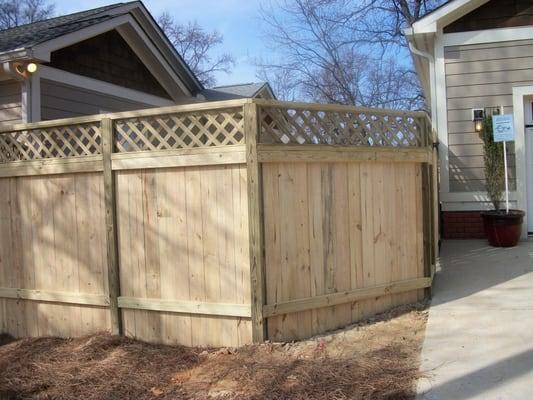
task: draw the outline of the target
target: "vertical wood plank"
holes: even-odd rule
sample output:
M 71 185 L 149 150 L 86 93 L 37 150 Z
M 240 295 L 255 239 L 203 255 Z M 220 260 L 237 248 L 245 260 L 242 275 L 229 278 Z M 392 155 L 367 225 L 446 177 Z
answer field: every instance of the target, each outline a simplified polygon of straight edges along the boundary
M 256 343 L 264 341 L 266 337 L 266 325 L 263 318 L 263 308 L 265 296 L 263 238 L 264 227 L 263 218 L 261 168 L 257 158 L 257 143 L 260 131 L 260 110 L 256 104 L 250 103 L 244 104 L 244 126 L 246 147 L 247 167 L 248 197 L 249 227 L 250 262 L 251 288 L 252 328 L 252 334 L 253 342 Z
M 105 117 L 101 122 L 103 164 L 104 192 L 106 234 L 108 290 L 110 305 L 111 332 L 114 334 L 121 334 L 122 330 L 120 313 L 118 305 L 118 297 L 120 294 L 119 271 L 118 252 L 118 246 L 116 224 L 116 208 L 114 175 L 112 170 L 111 157 L 113 150 L 113 128 L 112 121 Z
M 348 163 L 348 193 L 349 197 L 348 204 L 350 229 L 349 227 L 350 237 L 349 235 L 350 251 L 351 289 L 355 289 L 363 287 L 363 259 L 362 255 L 363 251 L 362 234 L 361 201 L 360 163 Z M 356 321 L 362 318 L 361 309 L 361 302 L 352 303 L 352 321 Z
M 283 301 L 282 291 L 281 234 L 281 227 L 282 219 L 280 213 L 279 182 L 279 163 L 272 163 L 270 164 L 265 164 L 262 171 L 264 182 L 264 208 L 265 230 L 265 270 L 269 272 L 265 275 L 266 291 L 266 301 L 270 304 L 274 304 Z M 281 317 L 273 317 L 268 319 L 268 331 L 269 339 L 273 340 L 277 340 L 282 333 Z

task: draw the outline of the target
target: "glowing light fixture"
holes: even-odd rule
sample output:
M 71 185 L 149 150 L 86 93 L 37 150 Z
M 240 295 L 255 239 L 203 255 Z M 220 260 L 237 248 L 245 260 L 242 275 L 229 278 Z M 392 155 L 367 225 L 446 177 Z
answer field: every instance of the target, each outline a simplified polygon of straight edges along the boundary
M 477 109 L 472 109 L 472 119 L 474 123 L 475 132 L 481 132 L 483 128 L 483 121 L 485 116 L 485 112 L 484 109 L 479 108 Z
M 28 77 L 28 75 L 35 74 L 33 73 L 37 72 L 38 66 L 37 64 L 32 62 L 28 63 L 24 63 L 16 62 L 18 63 L 14 63 L 14 68 L 17 74 L 18 74 L 23 77 Z
M 26 70 L 31 74 L 35 73 L 37 71 L 38 67 L 36 63 L 28 63 L 26 66 Z

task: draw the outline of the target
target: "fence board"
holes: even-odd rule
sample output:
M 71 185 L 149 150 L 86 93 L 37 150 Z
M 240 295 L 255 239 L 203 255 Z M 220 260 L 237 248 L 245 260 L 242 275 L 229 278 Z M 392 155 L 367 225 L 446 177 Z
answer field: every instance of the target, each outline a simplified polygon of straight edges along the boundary
M 0 129 L 0 330 L 19 336 L 77 336 L 117 327 L 120 320 L 125 335 L 152 342 L 198 346 L 238 346 L 267 338 L 272 340 L 299 339 L 337 328 L 397 305 L 418 300 L 431 280 L 430 273 L 435 262 L 436 230 L 436 204 L 435 153 L 429 150 L 430 139 L 425 114 L 360 108 L 244 99 L 236 101 L 199 104 L 18 125 Z M 116 302 L 121 305 L 121 319 L 116 318 Z M 112 275 L 118 270 L 120 286 Z
M 212 303 L 249 304 L 249 298 L 238 297 L 236 288 L 249 285 L 249 272 L 246 259 L 239 256 L 240 266 L 236 263 L 235 254 L 242 251 L 239 247 L 247 240 L 247 234 L 241 227 L 245 222 L 240 220 L 246 211 L 240 209 L 242 192 L 241 188 L 244 166 L 240 165 L 218 166 L 129 171 L 117 171 L 117 189 L 119 196 L 118 227 L 121 258 L 120 262 L 122 295 L 126 297 Z M 143 340 L 196 345 L 241 345 L 249 342 L 249 335 L 243 335 L 245 342 L 239 342 L 238 330 L 244 325 L 251 329 L 249 318 L 227 317 L 181 313 L 162 313 L 155 311 L 125 309 L 123 318 L 126 334 Z M 234 179 L 234 174 L 241 174 L 238 179 Z
M 423 249 L 418 235 L 411 242 L 405 232 L 420 232 L 420 210 L 416 197 L 421 188 L 418 163 L 310 163 L 271 163 L 263 165 L 264 188 L 267 286 L 267 310 L 271 310 L 274 304 L 324 296 L 331 294 L 359 289 L 386 285 L 400 280 L 399 265 L 405 266 L 405 280 L 420 278 Z M 386 290 L 380 298 L 365 300 L 352 308 L 352 301 L 310 311 L 302 311 L 268 318 L 269 337 L 274 340 L 292 340 L 344 326 L 360 318 L 405 302 L 407 298 L 402 294 L 390 294 Z M 403 232 L 395 224 L 405 212 L 410 218 L 404 219 Z M 399 209 L 395 201 L 398 193 L 403 196 L 403 209 Z
M 1 240 L 0 287 L 44 292 L 41 298 L 46 299 L 45 292 L 65 292 L 82 297 L 86 295 L 101 296 L 105 294 L 103 283 L 106 273 L 102 255 L 105 250 L 105 230 L 97 228 L 103 226 L 101 178 L 96 172 L 78 175 L 70 174 L 47 176 L 30 176 L 0 179 L 0 189 L 2 206 L 0 212 L 1 228 Z M 32 300 L 2 300 L 5 315 L 3 330 L 17 336 L 42 336 L 47 335 L 70 336 L 105 330 L 109 327 L 106 308 L 60 304 L 58 297 L 56 303 L 51 303 L 49 296 L 46 303 L 38 302 L 36 297 Z M 96 224 L 89 223 L 88 216 Z

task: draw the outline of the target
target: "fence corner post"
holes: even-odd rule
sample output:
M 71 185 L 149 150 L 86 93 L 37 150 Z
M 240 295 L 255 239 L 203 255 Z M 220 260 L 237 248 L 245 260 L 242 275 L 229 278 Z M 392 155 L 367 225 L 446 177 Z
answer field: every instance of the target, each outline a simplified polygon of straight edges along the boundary
M 425 276 L 432 279 L 434 275 L 437 257 L 438 247 L 438 191 L 437 162 L 436 151 L 434 146 L 435 140 L 434 133 L 431 122 L 427 116 L 424 120 L 424 136 L 429 155 L 427 163 L 423 164 L 423 186 L 424 208 L 424 230 Z M 430 299 L 432 296 L 432 287 L 430 286 L 426 291 L 426 297 Z
M 111 334 L 118 335 L 122 334 L 121 319 L 118 304 L 118 299 L 120 291 L 119 276 L 118 249 L 118 245 L 116 223 L 116 213 L 115 184 L 111 158 L 113 151 L 113 127 L 112 120 L 108 118 L 102 118 L 101 123 L 103 171 L 105 212 L 107 260 L 107 273 L 109 297 L 109 303 L 111 326 Z
M 263 342 L 266 338 L 266 325 L 263 315 L 263 308 L 265 301 L 264 238 L 264 229 L 262 200 L 262 184 L 261 167 L 258 159 L 257 146 L 260 130 L 260 110 L 257 104 L 252 102 L 244 104 L 243 110 L 246 151 L 247 177 L 248 210 L 249 220 L 249 241 L 250 263 L 251 294 L 252 338 L 254 343 Z

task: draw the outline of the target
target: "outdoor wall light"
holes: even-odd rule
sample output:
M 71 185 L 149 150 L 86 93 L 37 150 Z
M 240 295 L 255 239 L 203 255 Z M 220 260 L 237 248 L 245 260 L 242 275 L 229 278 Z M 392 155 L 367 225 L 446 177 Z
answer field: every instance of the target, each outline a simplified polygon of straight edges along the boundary
M 477 109 L 472 109 L 472 119 L 474 123 L 475 132 L 477 132 L 478 133 L 482 131 L 483 127 L 483 121 L 485 116 L 485 112 L 484 109 L 479 108 Z
M 26 64 L 20 63 L 16 63 L 14 67 L 17 73 L 22 76 L 27 76 L 27 74 L 33 74 L 37 71 L 38 67 L 36 63 L 31 62 Z
M 36 72 L 38 68 L 36 63 L 28 63 L 26 67 L 26 70 L 31 74 L 35 73 Z

